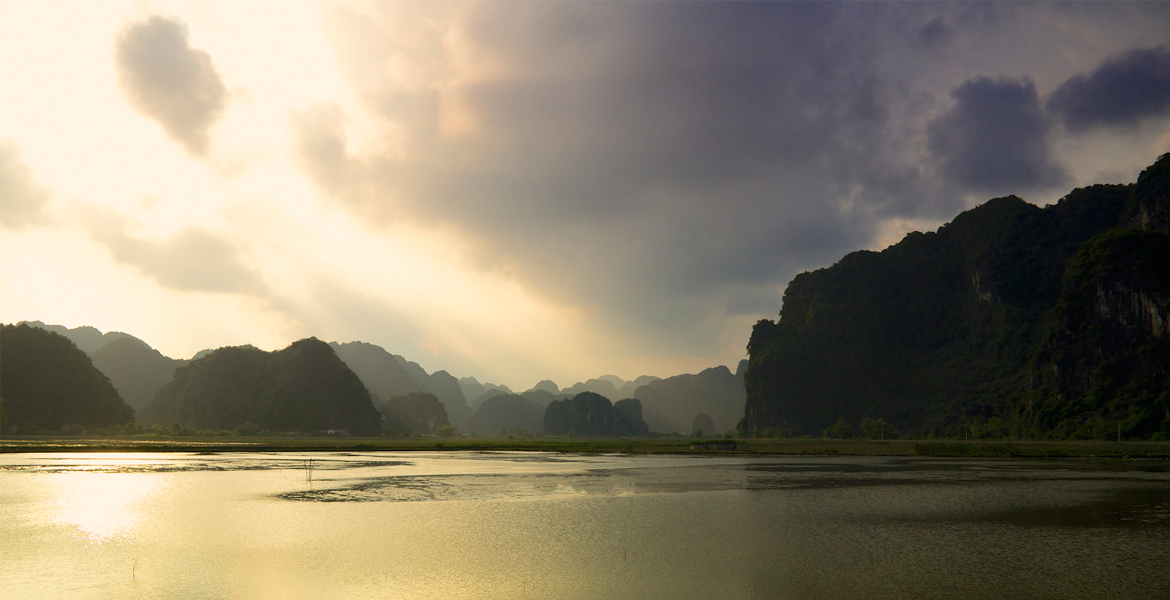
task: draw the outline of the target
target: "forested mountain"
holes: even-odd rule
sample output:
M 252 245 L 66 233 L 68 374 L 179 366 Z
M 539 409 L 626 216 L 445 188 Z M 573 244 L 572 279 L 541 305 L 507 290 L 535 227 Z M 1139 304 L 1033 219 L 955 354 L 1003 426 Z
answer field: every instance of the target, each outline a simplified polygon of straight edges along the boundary
M 64 424 L 119 426 L 134 420 L 133 410 L 124 402 L 107 377 L 94 367 L 89 357 L 70 340 L 54 332 L 22 324 L 18 326 L 4 325 L 0 329 L 0 429 L 5 433 L 34 433 L 40 430 L 59 431 Z
M 172 381 L 163 387 L 141 415 L 144 423 L 170 426 L 173 422 L 190 429 L 232 429 L 248 423 L 273 431 L 318 432 L 324 430 L 347 430 L 354 433 L 374 433 L 380 430 L 381 416 L 372 404 L 369 393 L 360 380 L 337 356 L 329 345 L 314 338 L 308 338 L 294 343 L 281 351 L 267 352 L 251 347 L 225 347 L 176 369 Z
M 521 395 L 503 393 L 486 399 L 475 409 L 468 420 L 467 431 L 473 433 L 492 435 L 515 432 L 538 433 L 542 431 L 544 414 L 546 405 L 540 405 Z
M 592 392 L 584 392 L 572 397 L 550 403 L 545 411 L 543 421 L 543 432 L 554 435 L 620 436 L 645 435 L 648 431 L 646 425 L 641 419 L 641 406 L 637 400 L 631 399 L 620 401 L 615 405 L 607 398 Z
M 135 337 L 127 335 L 112 340 L 91 354 L 93 365 L 109 378 L 124 400 L 137 412 L 141 412 L 150 402 L 161 387 L 170 381 L 176 368 L 187 362 L 167 357 Z
M 742 409 L 742 392 L 727 395 L 728 371 L 721 367 L 722 380 L 711 384 L 711 373 L 681 376 L 667 380 L 645 375 L 629 381 L 608 374 L 561 390 L 551 380 L 544 380 L 525 393 L 515 396 L 506 386 L 479 382 L 475 377 L 456 378 L 444 370 L 429 374 L 419 365 L 371 343 L 355 342 L 329 344 L 333 352 L 367 389 L 374 406 L 382 406 L 387 399 L 418 393 L 431 394 L 441 402 L 448 422 L 459 430 L 492 434 L 504 431 L 540 432 L 546 408 L 551 402 L 571 398 L 584 391 L 604 392 L 605 400 L 634 397 L 638 388 L 655 383 L 655 388 L 643 393 L 652 407 L 646 414 L 655 431 L 687 433 L 696 413 L 704 410 L 716 415 L 730 413 L 720 420 L 733 421 Z M 90 351 L 93 366 L 106 375 L 143 422 L 168 426 L 177 423 L 190 429 L 232 429 L 246 422 L 271 430 L 352 429 L 338 426 L 318 427 L 312 416 L 291 426 L 293 417 L 277 418 L 260 414 L 254 403 L 272 382 L 249 382 L 226 363 L 237 362 L 251 364 L 266 377 L 274 377 L 268 354 L 252 346 L 200 351 L 190 362 L 168 358 L 134 336 L 118 332 L 105 333 L 87 326 L 70 329 L 37 321 L 27 324 L 63 334 Z M 177 368 L 209 358 L 218 352 L 222 355 L 210 363 L 203 363 L 192 372 L 183 371 L 173 383 Z M 165 385 L 174 383 L 157 405 L 147 409 Z M 222 394 L 252 398 L 234 406 Z M 479 392 L 469 407 L 464 392 Z M 473 406 L 482 409 L 472 423 Z M 489 399 L 503 396 L 508 399 L 488 404 Z M 224 388 L 208 396 L 205 392 L 214 388 Z M 190 400 L 189 394 L 202 395 L 200 400 Z M 642 421 L 640 402 L 636 421 Z M 399 427 L 395 431 L 404 432 L 409 428 Z
M 633 397 L 641 401 L 645 421 L 652 432 L 690 434 L 696 414 L 705 413 L 714 422 L 715 430 L 706 430 L 707 434 L 726 431 L 735 427 L 744 414 L 745 395 L 743 373 L 746 368 L 746 361 L 742 361 L 734 375 L 725 365 L 708 369 L 696 374 L 685 374 L 654 381 L 637 388 Z
M 1156 433 L 1170 433 L 1170 246 L 1170 234 L 1138 229 L 1117 229 L 1092 239 L 1077 252 L 1066 271 L 1063 289 L 1033 368 L 1041 385 L 1026 397 L 1024 420 L 1039 432 L 1052 431 L 1056 437 L 1111 437 L 1115 430 L 1140 439 Z
M 413 392 L 405 395 L 391 397 L 379 407 L 383 420 L 383 429 L 389 433 L 397 435 L 407 435 L 419 433 L 433 433 L 442 428 L 451 426 L 444 406 L 435 395 L 424 392 Z
M 21 323 L 59 334 L 69 339 L 80 349 L 91 357 L 93 366 L 109 378 L 123 399 L 137 412 L 141 412 L 163 385 L 170 381 L 174 369 L 186 361 L 166 357 L 138 338 L 122 332 L 103 332 L 91 326 L 83 326 L 70 329 L 60 325 L 49 325 L 39 321 L 29 321 Z
M 1113 437 L 1145 438 L 1170 432 L 1170 399 L 1168 395 L 1170 298 L 1167 243 L 1169 154 L 1163 156 L 1131 185 L 1098 185 L 1075 190 L 1055 205 L 1039 208 L 1015 197 L 998 198 L 963 213 L 934 233 L 914 233 L 881 252 L 853 252 L 831 267 L 798 275 L 786 289 L 779 321 L 759 321 L 749 343 L 746 414 L 741 426 L 747 434 L 819 434 L 842 419 L 845 430 L 859 426 L 863 418 L 886 420 L 903 433 L 946 435 L 964 426 L 986 436 Z

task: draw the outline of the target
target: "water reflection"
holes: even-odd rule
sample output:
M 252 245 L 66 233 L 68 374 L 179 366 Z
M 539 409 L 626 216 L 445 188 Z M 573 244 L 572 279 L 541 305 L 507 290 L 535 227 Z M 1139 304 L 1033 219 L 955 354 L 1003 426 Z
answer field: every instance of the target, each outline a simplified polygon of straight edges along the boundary
M 1032 527 L 1170 528 L 1170 488 L 1134 488 L 1118 490 L 1099 500 L 1076 506 L 1048 506 L 995 512 L 981 516 L 982 520 Z
M 125 532 L 136 525 L 143 517 L 141 504 L 159 489 L 161 482 L 156 475 L 75 471 L 53 475 L 56 492 L 54 522 L 75 526 L 89 542 L 101 543 Z
M 141 456 L 0 455 L 0 597 L 9 598 L 690 598 L 963 598 L 1170 598 L 1170 479 L 1164 463 L 848 458 L 595 456 L 472 453 L 160 454 Z

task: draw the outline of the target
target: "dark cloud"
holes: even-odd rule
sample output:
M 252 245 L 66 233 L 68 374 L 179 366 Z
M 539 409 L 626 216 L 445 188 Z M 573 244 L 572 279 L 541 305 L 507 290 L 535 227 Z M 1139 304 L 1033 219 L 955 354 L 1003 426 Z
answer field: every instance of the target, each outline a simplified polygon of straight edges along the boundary
M 10 229 L 21 229 L 46 224 L 52 220 L 48 208 L 52 193 L 37 181 L 32 169 L 24 162 L 21 148 L 16 142 L 9 140 L 0 140 L 0 226 Z
M 968 79 L 984 68 L 1020 73 L 1033 48 L 1049 53 L 1031 64 L 1063 64 L 1066 19 L 1081 27 L 1112 13 L 1101 7 L 1068 9 L 1046 5 L 866 3 L 381 3 L 371 13 L 331 4 L 325 11 L 339 63 L 365 110 L 390 135 L 359 147 L 347 139 L 346 115 L 329 105 L 310 108 L 292 117 L 295 147 L 305 172 L 336 201 L 373 222 L 408 220 L 462 233 L 476 264 L 514 277 L 530 290 L 598 312 L 606 322 L 636 331 L 634 338 L 684 353 L 711 347 L 702 328 L 728 316 L 775 314 L 784 284 L 799 270 L 825 266 L 849 251 L 868 246 L 887 219 L 945 221 L 963 208 L 966 193 L 1024 193 L 1061 184 L 1067 179 L 1052 152 L 1052 132 L 1030 79 Z M 927 123 L 953 91 L 953 109 Z M 1114 29 L 1132 33 L 1133 18 Z M 934 162 L 920 158 L 924 147 L 933 151 Z
M 939 15 L 932 19 L 921 28 L 918 34 L 920 39 L 928 48 L 935 49 L 945 48 L 950 44 L 955 35 L 955 29 L 944 16 Z
M 929 148 L 940 170 L 951 182 L 969 190 L 988 193 L 1005 193 L 1047 188 L 1063 184 L 1067 178 L 1065 171 L 1056 163 L 1049 138 L 1050 124 L 1041 109 L 1035 86 L 1030 79 L 977 77 L 964 83 L 951 93 L 956 104 L 950 111 L 930 123 L 927 129 Z
M 1046 101 L 1045 108 L 1065 125 L 1069 131 L 1078 133 L 1101 127 L 1135 127 L 1144 119 L 1170 116 L 1170 48 L 1161 46 L 1153 48 L 1135 49 L 1106 61 L 1091 73 L 1070 78 L 1057 88 Z
M 458 65 L 410 55 L 410 47 L 384 47 L 392 32 L 353 33 L 360 28 L 343 12 L 334 15 L 346 32 L 340 54 L 348 57 L 349 76 L 383 118 L 399 127 L 407 144 L 402 156 L 352 154 L 333 109 L 318 106 L 293 118 L 297 147 L 307 173 L 358 213 L 375 218 L 403 217 L 462 227 L 477 241 L 476 255 L 486 268 L 508 268 L 548 294 L 614 310 L 613 318 L 665 326 L 704 307 L 728 285 L 750 290 L 827 260 L 864 242 L 869 230 L 840 199 L 848 196 L 873 213 L 918 199 L 906 190 L 918 173 L 900 162 L 888 132 L 887 90 L 874 76 L 860 24 L 841 17 L 841 8 L 831 4 L 723 3 L 507 3 L 472 7 L 456 19 L 463 53 L 500 67 L 500 73 L 458 82 Z M 385 79 L 385 61 L 391 56 L 405 64 L 417 57 L 432 85 L 372 85 Z M 778 300 L 772 287 L 758 309 L 772 312 Z M 448 126 L 458 118 L 469 124 L 462 131 Z M 415 42 L 431 52 L 436 44 Z
M 206 157 L 211 145 L 209 131 L 225 110 L 229 100 L 228 93 L 209 55 L 204 51 L 189 46 L 187 26 L 177 19 L 155 15 L 144 21 L 131 23 L 124 27 L 117 36 L 114 56 L 118 71 L 119 84 L 128 101 L 135 110 L 159 123 L 171 138 L 181 144 L 192 154 Z
M 76 204 L 73 211 L 93 239 L 106 247 L 117 262 L 136 268 L 143 274 L 156 280 L 161 286 L 175 290 L 256 294 L 262 292 L 264 287 L 257 274 L 241 263 L 239 249 L 230 239 L 193 226 L 180 230 L 163 240 L 144 239 L 134 235 L 135 222 L 123 213 L 86 204 Z

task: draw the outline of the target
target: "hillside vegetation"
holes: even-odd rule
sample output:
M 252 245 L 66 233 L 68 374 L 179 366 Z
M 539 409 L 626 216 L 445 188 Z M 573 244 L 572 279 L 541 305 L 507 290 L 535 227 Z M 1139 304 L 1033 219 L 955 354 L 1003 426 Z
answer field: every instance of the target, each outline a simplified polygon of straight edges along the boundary
M 318 432 L 332 430 L 354 433 L 377 433 L 381 427 L 381 416 L 374 407 L 369 393 L 358 378 L 337 356 L 329 345 L 313 337 L 293 343 L 282 351 L 266 352 L 250 346 L 220 348 L 175 370 L 173 379 L 161 389 L 142 414 L 142 421 L 149 425 L 169 426 L 176 424 L 183 428 L 199 430 L 229 430 L 249 424 L 271 431 Z
M 22 324 L 18 326 L 4 324 L 0 330 L 0 431 L 10 434 L 33 433 L 44 430 L 59 431 L 66 424 L 110 426 L 134 422 L 134 412 L 120 396 L 108 378 L 94 367 L 89 357 L 70 340 L 56 333 Z
M 745 383 L 747 398 L 741 429 L 749 435 L 851 435 L 881 419 L 890 434 L 954 435 L 959 431 L 989 437 L 1149 438 L 1170 435 L 1169 354 L 1170 293 L 1167 180 L 1170 175 L 1170 155 L 1164 155 L 1131 185 L 1097 185 L 1072 191 L 1056 205 L 1040 208 L 1013 196 L 995 199 L 963 213 L 934 233 L 914 233 L 882 252 L 853 252 L 831 267 L 798 275 L 787 287 L 779 321 L 760 320 L 752 331 Z

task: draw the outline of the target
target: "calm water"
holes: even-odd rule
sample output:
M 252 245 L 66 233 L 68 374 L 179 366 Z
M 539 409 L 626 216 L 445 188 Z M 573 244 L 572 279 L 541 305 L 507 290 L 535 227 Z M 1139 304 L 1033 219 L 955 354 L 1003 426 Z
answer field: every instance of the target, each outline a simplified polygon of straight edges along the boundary
M 709 598 L 1170 598 L 1170 475 L 1165 462 L 969 460 L 862 458 L 746 458 L 585 456 L 519 453 L 277 453 L 269 454 L 33 454 L 0 456 L 0 597 L 7 598 Z

